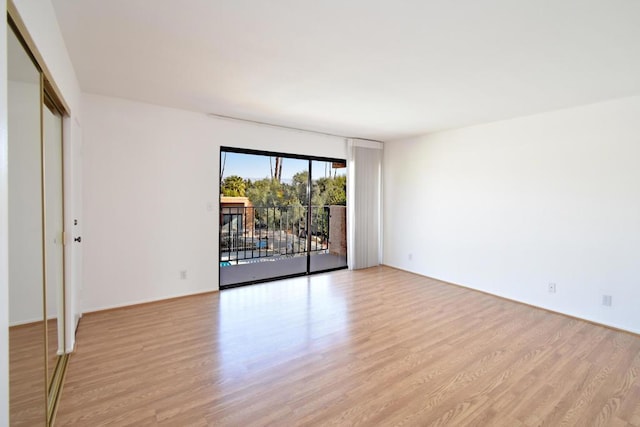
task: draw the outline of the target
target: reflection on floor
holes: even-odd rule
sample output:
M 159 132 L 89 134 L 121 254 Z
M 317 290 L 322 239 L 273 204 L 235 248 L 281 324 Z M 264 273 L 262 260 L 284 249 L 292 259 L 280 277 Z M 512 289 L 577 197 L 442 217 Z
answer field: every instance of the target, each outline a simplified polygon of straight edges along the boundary
M 45 393 L 44 330 L 42 321 L 9 328 L 10 378 L 10 405 L 11 425 L 37 426 L 44 425 L 46 419 L 45 408 Z
M 251 263 L 226 266 L 220 268 L 220 286 L 225 286 L 240 283 L 263 280 L 275 277 L 304 273 L 306 269 L 307 256 L 305 255 L 289 258 L 280 259 L 270 258 L 264 258 Z M 347 266 L 347 262 L 346 257 L 329 254 L 315 254 L 311 256 L 311 271 L 321 271 L 335 269 Z
M 58 357 L 58 333 L 57 324 L 58 322 L 56 318 L 47 320 L 47 327 L 48 345 L 47 349 L 48 367 L 48 381 L 50 382 L 54 374 Z
M 45 371 L 44 358 L 45 352 L 43 322 L 35 322 L 9 328 L 10 343 L 10 425 L 14 426 L 23 425 L 27 426 L 43 424 L 45 419 Z M 48 338 L 47 357 L 48 367 L 46 381 L 50 383 L 54 374 L 58 360 L 57 349 L 57 319 L 48 319 L 47 324 L 47 334 Z

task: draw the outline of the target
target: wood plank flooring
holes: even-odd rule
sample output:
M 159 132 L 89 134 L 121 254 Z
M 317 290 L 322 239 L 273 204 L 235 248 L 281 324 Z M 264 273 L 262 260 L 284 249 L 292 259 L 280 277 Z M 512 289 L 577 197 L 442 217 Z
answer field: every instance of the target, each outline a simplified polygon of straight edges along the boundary
M 9 398 L 10 426 L 36 426 L 43 425 L 46 420 L 45 352 L 44 323 L 41 321 L 9 328 L 9 384 L 10 394 Z
M 586 426 L 640 426 L 640 337 L 552 313 L 386 267 L 357 271 L 343 271 L 234 289 L 221 292 L 91 314 L 82 318 L 77 337 L 77 352 L 71 358 L 57 418 L 56 426 L 264 426 L 369 425 Z

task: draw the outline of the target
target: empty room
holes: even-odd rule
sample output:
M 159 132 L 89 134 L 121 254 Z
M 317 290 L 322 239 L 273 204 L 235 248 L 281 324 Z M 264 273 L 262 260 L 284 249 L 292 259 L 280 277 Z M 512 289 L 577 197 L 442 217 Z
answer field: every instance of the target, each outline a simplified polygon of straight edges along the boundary
M 0 38 L 0 238 L 0 426 L 443 426 L 640 426 L 640 2 L 636 0 L 538 1 L 488 0 L 326 1 L 0 0 L 6 12 Z

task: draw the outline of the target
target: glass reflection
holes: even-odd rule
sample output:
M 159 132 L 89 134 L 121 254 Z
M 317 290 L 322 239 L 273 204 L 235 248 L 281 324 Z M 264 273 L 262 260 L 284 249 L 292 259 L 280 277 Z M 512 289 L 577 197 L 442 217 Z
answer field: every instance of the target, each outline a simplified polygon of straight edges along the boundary
M 222 380 L 236 379 L 240 376 L 264 375 L 265 370 L 278 370 L 287 365 L 289 361 L 320 352 L 324 349 L 338 345 L 348 340 L 350 335 L 350 325 L 347 307 L 342 291 L 331 285 L 328 276 L 315 276 L 280 281 L 221 291 L 218 314 L 218 351 Z
M 45 179 L 45 193 L 46 219 L 45 236 L 47 300 L 48 350 L 48 383 L 51 383 L 56 366 L 58 356 L 64 354 L 64 316 L 62 312 L 64 307 L 63 296 L 64 264 L 63 247 L 63 192 L 62 149 L 62 119 L 60 115 L 53 107 L 43 107 Z

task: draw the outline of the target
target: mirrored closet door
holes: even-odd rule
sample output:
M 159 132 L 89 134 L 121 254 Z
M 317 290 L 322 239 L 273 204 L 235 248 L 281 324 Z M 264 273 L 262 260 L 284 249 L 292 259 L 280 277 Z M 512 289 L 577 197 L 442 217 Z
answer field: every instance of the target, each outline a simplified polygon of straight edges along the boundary
M 50 411 L 54 407 L 61 379 L 55 378 L 62 373 L 60 364 L 65 351 L 65 339 L 64 260 L 64 211 L 62 133 L 62 115 L 45 90 L 44 95 L 44 104 L 42 109 L 43 117 L 42 123 L 43 129 L 43 161 L 45 221 L 44 234 L 45 272 L 47 315 L 47 365 L 48 407 Z
M 7 37 L 8 51 L 8 148 L 9 180 L 9 285 L 10 421 L 11 425 L 51 425 L 66 365 L 65 344 L 64 232 L 62 126 L 63 113 L 48 89 L 42 73 L 20 37 L 14 23 L 10 20 Z
M 44 288 L 43 235 L 42 213 L 44 208 L 42 198 L 41 85 L 39 72 L 13 32 L 8 29 L 8 94 L 9 222 L 9 257 L 10 379 L 10 424 L 41 425 L 46 418 L 46 366 L 44 358 L 46 350 L 44 311 L 45 296 Z

